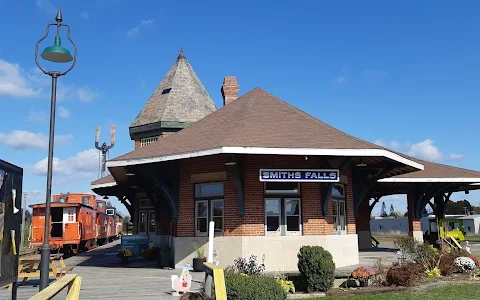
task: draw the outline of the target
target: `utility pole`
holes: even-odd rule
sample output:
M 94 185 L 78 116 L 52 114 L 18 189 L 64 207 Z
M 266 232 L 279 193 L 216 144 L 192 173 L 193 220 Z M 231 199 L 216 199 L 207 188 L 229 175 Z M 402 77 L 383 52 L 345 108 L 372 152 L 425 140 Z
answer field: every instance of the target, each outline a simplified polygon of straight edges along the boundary
M 99 178 L 103 178 L 105 176 L 106 166 L 106 155 L 110 149 L 114 147 L 115 141 L 115 135 L 116 129 L 115 125 L 111 125 L 111 132 L 110 139 L 111 137 L 110 146 L 108 146 L 105 142 L 100 146 L 99 147 L 100 128 L 98 125 L 96 128 L 95 145 L 96 149 L 100 150 L 102 154 L 101 165 L 101 177 Z
M 23 247 L 24 239 L 24 232 L 25 220 L 26 202 L 29 195 L 37 195 L 41 193 L 38 191 L 33 191 L 31 192 L 23 192 L 22 203 L 22 214 L 21 233 L 21 240 L 20 247 Z

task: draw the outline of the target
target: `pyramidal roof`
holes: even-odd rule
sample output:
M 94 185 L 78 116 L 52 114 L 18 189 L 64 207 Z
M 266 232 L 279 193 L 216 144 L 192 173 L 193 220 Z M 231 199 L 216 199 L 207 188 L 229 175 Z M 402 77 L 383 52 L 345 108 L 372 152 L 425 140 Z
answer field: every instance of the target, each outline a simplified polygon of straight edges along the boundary
M 216 106 L 186 58 L 182 48 L 176 60 L 150 98 L 130 126 L 130 128 L 162 122 L 166 122 L 193 123 L 203 118 L 207 115 L 216 110 Z
M 412 166 L 417 169 L 423 169 L 422 165 L 405 158 L 382 147 L 349 135 L 321 121 L 272 95 L 261 88 L 256 88 L 251 91 L 167 139 L 163 139 L 114 159 L 106 163 L 109 167 L 138 164 L 167 160 L 221 153 L 252 153 L 253 149 L 257 149 L 258 154 L 292 154 L 293 151 L 309 153 L 308 155 L 385 156 Z

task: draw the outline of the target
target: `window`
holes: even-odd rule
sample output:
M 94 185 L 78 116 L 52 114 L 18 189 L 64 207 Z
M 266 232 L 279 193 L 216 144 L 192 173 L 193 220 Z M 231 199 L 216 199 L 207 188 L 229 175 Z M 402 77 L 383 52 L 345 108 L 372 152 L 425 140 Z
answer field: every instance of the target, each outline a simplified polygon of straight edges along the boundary
M 214 230 L 215 234 L 223 234 L 224 230 L 224 211 L 223 188 L 223 183 L 214 183 L 195 184 L 195 232 L 196 236 L 208 236 L 208 231 L 209 221 L 215 221 Z
M 149 233 L 156 233 L 156 222 L 155 211 L 151 210 L 149 212 Z
M 98 208 L 102 208 L 103 207 L 103 203 L 102 202 L 98 202 L 97 205 Z
M 265 192 L 266 196 L 265 201 L 265 235 L 301 235 L 302 230 L 301 225 L 301 218 L 300 197 L 292 197 L 292 195 L 300 195 L 299 183 L 291 182 L 265 182 Z
M 68 222 L 75 222 L 75 218 L 74 209 L 68 209 Z
M 157 141 L 158 139 L 158 137 L 149 137 L 147 138 L 142 138 L 140 141 L 140 146 L 143 147 L 153 143 Z
M 142 208 L 148 208 L 153 207 L 151 203 L 150 199 L 140 199 L 139 202 L 139 207 Z
M 332 189 L 332 200 L 333 210 L 334 232 L 337 234 L 346 234 L 346 210 L 345 193 L 345 189 L 344 185 L 340 184 L 335 184 Z
M 86 205 L 90 205 L 90 197 L 88 196 L 83 196 L 82 199 L 82 204 Z
M 147 231 L 147 212 L 145 211 L 140 211 L 139 214 L 139 233 L 146 233 Z

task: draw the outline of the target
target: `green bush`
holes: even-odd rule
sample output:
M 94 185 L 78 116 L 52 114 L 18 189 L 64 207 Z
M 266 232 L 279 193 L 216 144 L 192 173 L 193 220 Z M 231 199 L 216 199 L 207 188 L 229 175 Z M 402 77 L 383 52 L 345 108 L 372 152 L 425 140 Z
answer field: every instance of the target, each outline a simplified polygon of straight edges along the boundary
M 227 293 L 227 299 L 232 300 L 283 300 L 287 299 L 287 294 L 279 283 L 274 278 L 262 276 L 250 276 L 239 274 L 229 274 L 225 276 L 225 281 Z
M 297 256 L 298 258 L 298 266 L 303 284 L 308 292 L 326 291 L 332 287 L 334 281 L 335 265 L 331 253 L 319 246 L 302 246 Z

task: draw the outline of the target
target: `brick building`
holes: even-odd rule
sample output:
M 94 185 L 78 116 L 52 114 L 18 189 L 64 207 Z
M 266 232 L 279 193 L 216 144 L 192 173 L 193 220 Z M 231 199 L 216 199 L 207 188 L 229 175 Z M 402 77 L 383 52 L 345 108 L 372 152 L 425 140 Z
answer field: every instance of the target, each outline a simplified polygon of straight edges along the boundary
M 209 221 L 215 221 L 215 245 L 222 267 L 231 264 L 235 258 L 255 254 L 260 257 L 265 254 L 266 269 L 270 271 L 296 271 L 298 249 L 303 245 L 321 245 L 332 253 L 337 267 L 357 264 L 359 247 L 369 247 L 371 241 L 369 220 L 371 209 L 381 196 L 402 193 L 408 194 L 410 232 L 421 239 L 419 213 L 433 197 L 436 210 L 441 208 L 441 204 L 451 192 L 478 188 L 471 183 L 480 182 L 479 172 L 425 162 L 356 138 L 328 125 L 257 87 L 238 98 L 239 86 L 235 77 L 225 77 L 221 90 L 225 105 L 218 111 L 181 51 L 173 66 L 130 127 L 130 136 L 135 142 L 135 150 L 107 162 L 111 175 L 92 182 L 91 189 L 98 194 L 118 197 L 130 212 L 134 225 L 134 233 L 148 234 L 157 244 L 167 243 L 173 248 L 172 265 L 178 266 L 190 262 L 194 255 L 193 243 L 207 243 Z

